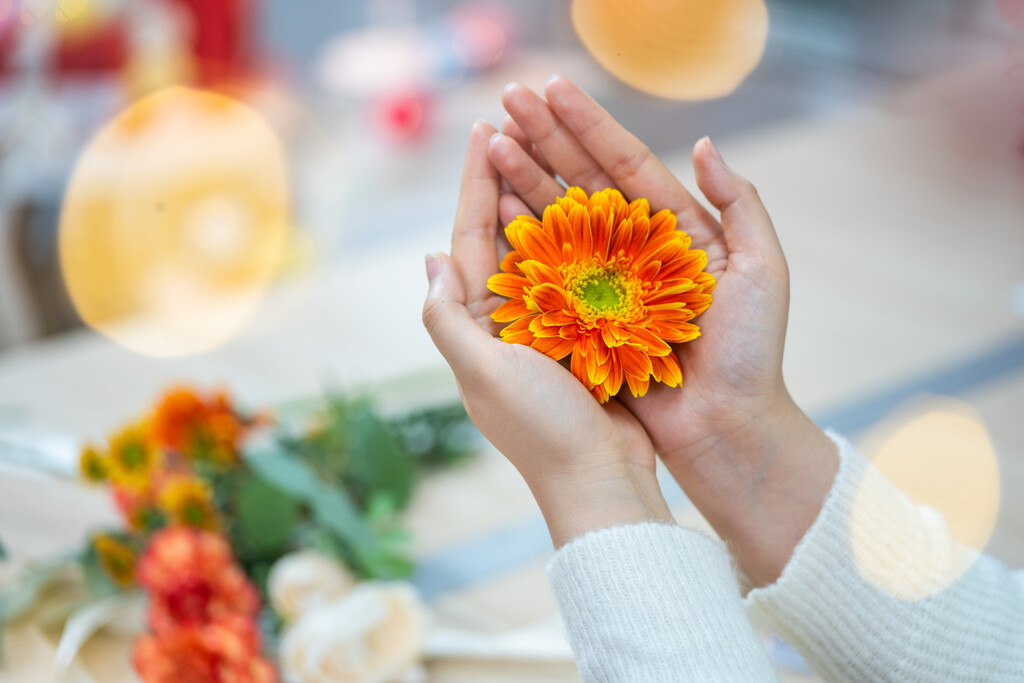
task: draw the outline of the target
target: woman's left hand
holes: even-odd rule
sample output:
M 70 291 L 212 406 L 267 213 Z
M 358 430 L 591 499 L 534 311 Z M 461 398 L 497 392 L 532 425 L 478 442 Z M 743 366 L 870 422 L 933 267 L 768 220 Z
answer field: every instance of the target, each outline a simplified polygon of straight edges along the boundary
M 486 289 L 487 278 L 498 271 L 499 200 L 500 180 L 488 157 L 488 144 L 496 129 L 480 121 L 471 130 L 454 230 L 451 256 L 435 254 L 426 257 L 430 287 L 423 311 L 423 321 L 435 344 L 454 371 L 467 412 L 479 429 L 520 471 L 541 507 L 556 547 L 588 531 L 628 523 L 673 520 L 656 481 L 654 448 L 639 422 L 616 400 L 602 407 L 578 381 L 559 364 L 533 348 L 505 343 L 496 337 L 490 314 L 505 300 Z

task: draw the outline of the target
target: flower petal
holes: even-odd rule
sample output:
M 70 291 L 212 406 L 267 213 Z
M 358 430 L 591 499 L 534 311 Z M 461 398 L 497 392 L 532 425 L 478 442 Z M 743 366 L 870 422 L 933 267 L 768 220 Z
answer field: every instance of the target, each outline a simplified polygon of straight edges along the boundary
M 545 337 L 536 339 L 531 346 L 554 360 L 559 361 L 572 352 L 575 345 L 574 340 L 567 340 L 557 337 Z
M 535 338 L 533 334 L 530 330 L 531 321 L 539 316 L 532 315 L 515 321 L 501 330 L 500 335 L 501 339 L 508 343 L 516 344 L 531 345 Z
M 525 316 L 530 315 L 531 311 L 527 307 L 523 299 L 519 298 L 513 298 L 505 302 L 496 309 L 491 315 L 492 320 L 501 323 L 511 322 Z
M 559 254 L 563 254 L 563 246 L 567 244 L 571 245 L 573 241 L 571 233 L 569 220 L 564 210 L 561 206 L 554 204 L 545 208 L 543 215 L 543 225 L 546 233 L 551 237 L 554 244 L 558 250 Z
M 562 253 L 560 247 L 556 247 L 550 236 L 545 231 L 542 226 L 517 220 L 515 230 L 506 229 L 506 234 L 512 247 L 523 255 L 525 259 L 538 260 L 551 264 L 558 264 Z
M 557 270 L 546 264 L 535 260 L 523 260 L 519 264 L 520 269 L 533 284 L 549 283 L 561 287 L 564 280 Z
M 568 215 L 571 230 L 574 240 L 574 250 L 577 259 L 584 262 L 591 259 L 594 251 L 594 242 L 591 230 L 589 214 L 586 208 L 581 205 L 574 205 Z
M 652 358 L 653 372 L 655 379 L 671 387 L 682 385 L 682 370 L 678 358 L 674 353 L 666 356 Z
M 561 287 L 548 283 L 544 283 L 530 288 L 528 295 L 542 312 L 559 311 L 568 307 L 567 294 Z
M 637 325 L 629 326 L 630 338 L 630 342 L 639 344 L 646 348 L 647 353 L 653 356 L 664 356 L 671 353 L 671 347 L 664 341 L 645 328 Z
M 650 382 L 648 378 L 640 379 L 626 373 L 626 380 L 630 391 L 633 396 L 637 398 L 644 396 L 648 391 Z
M 505 255 L 500 265 L 501 270 L 506 273 L 517 274 L 521 274 L 518 264 L 525 259 L 519 252 L 512 250 Z
M 513 298 L 521 298 L 527 288 L 530 284 L 526 278 L 520 275 L 515 275 L 507 273 L 500 273 L 492 276 L 488 279 L 487 285 L 490 290 L 498 295 Z

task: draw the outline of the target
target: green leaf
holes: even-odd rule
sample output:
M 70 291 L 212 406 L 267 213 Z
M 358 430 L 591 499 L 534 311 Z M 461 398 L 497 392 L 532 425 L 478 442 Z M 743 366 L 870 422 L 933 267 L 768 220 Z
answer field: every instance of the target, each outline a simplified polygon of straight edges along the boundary
M 398 508 L 404 508 L 411 495 L 416 475 L 415 464 L 392 429 L 376 415 L 371 403 L 364 401 L 353 406 L 350 441 L 350 466 L 348 474 L 358 493 L 361 504 L 366 505 L 374 495 L 389 495 Z
M 362 565 L 366 568 L 371 557 L 375 554 L 378 541 L 345 491 L 320 482 L 312 471 L 304 462 L 284 452 L 265 448 L 246 452 L 245 458 L 252 470 L 268 484 L 309 505 L 317 522 L 328 528 L 339 537 Z
M 246 451 L 244 458 L 253 471 L 265 481 L 295 498 L 309 501 L 319 487 L 319 482 L 312 470 L 300 461 L 279 450 L 268 448 Z
M 5 560 L 8 556 L 5 548 L 1 540 L 0 543 L 0 560 Z
M 239 502 L 239 522 L 245 538 L 256 549 L 263 552 L 283 551 L 299 516 L 299 506 L 295 500 L 277 488 L 256 477 L 250 477 L 241 486 Z

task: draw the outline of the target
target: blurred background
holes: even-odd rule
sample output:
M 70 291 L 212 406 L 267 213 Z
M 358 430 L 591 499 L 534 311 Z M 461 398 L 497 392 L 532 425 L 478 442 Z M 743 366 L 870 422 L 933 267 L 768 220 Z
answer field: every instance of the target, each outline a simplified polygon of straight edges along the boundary
M 996 60 L 1020 35 L 993 0 L 912 0 L 847 3 L 837 1 L 773 0 L 768 3 L 771 25 L 761 65 L 730 96 L 701 102 L 679 102 L 645 95 L 610 76 L 581 46 L 566 2 L 459 2 L 455 0 L 304 1 L 298 5 L 280 0 L 6 0 L 0 4 L 0 336 L 0 349 L 15 346 L 76 327 L 81 317 L 69 300 L 58 257 L 58 224 L 65 192 L 76 162 L 97 131 L 133 101 L 173 83 L 218 88 L 261 111 L 286 151 L 291 186 L 289 255 L 325 263 L 339 250 L 353 251 L 403 237 L 425 223 L 450 220 L 466 130 L 477 116 L 500 122 L 499 88 L 509 79 L 539 85 L 549 72 L 574 77 L 662 156 L 685 149 L 705 133 L 722 140 L 794 120 L 812 120 L 878 100 L 928 76 L 984 60 Z
M 422 254 L 448 248 L 467 133 L 475 119 L 502 122 L 501 90 L 511 80 L 540 90 L 550 73 L 573 78 L 693 187 L 688 150 L 709 134 L 732 166 L 755 182 L 774 219 L 790 263 L 793 291 L 785 371 L 790 391 L 819 424 L 847 434 L 901 486 L 948 516 L 963 541 L 1024 567 L 1024 502 L 1012 494 L 1024 485 L 1024 118 L 1024 0 L 713 0 L 690 2 L 570 0 L 0 0 L 0 536 L 12 557 L 31 561 L 62 551 L 111 512 L 98 494 L 38 479 L 40 474 L 74 476 L 80 444 L 124 423 L 173 381 L 227 387 L 250 407 L 275 406 L 331 388 L 371 392 L 391 408 L 452 400 L 455 382 L 418 321 L 425 288 Z M 558 623 L 542 570 L 551 544 L 528 491 L 502 457 L 484 447 L 483 458 L 426 482 L 407 513 L 421 589 L 439 622 L 489 634 Z M 444 680 L 577 680 L 570 661 L 544 669 L 430 669 Z M 800 660 L 779 641 L 766 640 L 787 680 L 812 680 Z M 669 502 L 683 524 L 705 524 L 667 478 Z

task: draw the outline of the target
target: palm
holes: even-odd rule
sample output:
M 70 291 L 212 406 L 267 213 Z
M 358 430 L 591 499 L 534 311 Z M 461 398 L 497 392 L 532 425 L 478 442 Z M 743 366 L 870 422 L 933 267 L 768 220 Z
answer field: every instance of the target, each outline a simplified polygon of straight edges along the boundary
M 693 453 L 704 440 L 749 420 L 782 380 L 771 368 L 779 367 L 774 359 L 781 354 L 783 340 L 775 322 L 780 314 L 785 315 L 786 303 L 769 296 L 763 283 L 755 283 L 740 265 L 730 262 L 725 269 L 711 270 L 718 280 L 712 305 L 698 320 L 703 336 L 677 350 L 683 369 L 683 386 L 677 389 L 655 384 L 644 398 L 627 400 L 627 405 L 645 427 L 659 451 L 666 457 L 679 453 Z
M 554 175 L 589 192 L 611 187 L 619 188 L 628 198 L 646 197 L 654 210 L 669 208 L 677 214 L 679 225 L 691 235 L 694 247 L 707 251 L 708 269 L 719 280 L 712 306 L 696 322 L 702 327 L 702 337 L 679 348 L 684 384 L 680 390 L 654 384 L 643 399 L 623 398 L 663 456 L 693 452 L 703 441 L 752 419 L 781 384 L 781 357 L 788 303 L 788 273 L 767 215 L 724 196 L 707 197 L 722 210 L 722 224 L 709 213 L 649 151 L 588 96 L 567 80 L 556 77 L 547 84 L 548 103 L 520 85 L 505 90 L 504 103 L 511 117 L 504 126 L 505 135 L 491 140 L 490 159 L 517 196 L 502 199 L 501 219 L 506 223 L 518 213 L 540 213 L 562 190 Z M 764 232 L 765 223 L 771 239 L 758 241 L 744 238 L 745 232 Z M 705 175 L 705 194 L 723 195 Z M 695 165 L 699 160 L 700 144 L 695 151 Z

